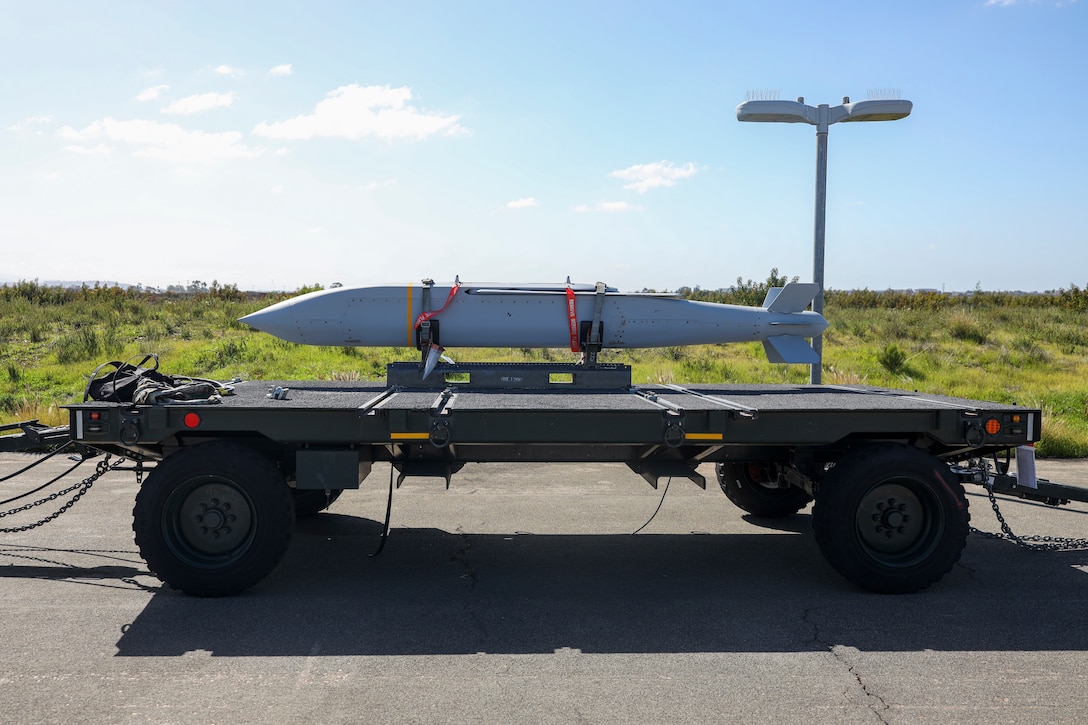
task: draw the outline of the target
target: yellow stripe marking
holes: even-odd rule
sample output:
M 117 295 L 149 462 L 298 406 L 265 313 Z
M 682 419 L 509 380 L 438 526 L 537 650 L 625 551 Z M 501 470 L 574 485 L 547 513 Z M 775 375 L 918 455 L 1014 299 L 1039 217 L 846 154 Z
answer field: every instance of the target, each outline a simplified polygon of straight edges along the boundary
M 404 432 L 400 433 L 391 433 L 390 436 L 391 440 L 425 440 L 429 439 L 430 435 L 428 432 Z
M 723 440 L 725 434 L 717 433 L 686 433 L 685 437 L 689 440 Z
M 412 284 L 408 282 L 407 289 L 407 342 L 408 346 L 414 346 L 413 333 L 413 307 Z

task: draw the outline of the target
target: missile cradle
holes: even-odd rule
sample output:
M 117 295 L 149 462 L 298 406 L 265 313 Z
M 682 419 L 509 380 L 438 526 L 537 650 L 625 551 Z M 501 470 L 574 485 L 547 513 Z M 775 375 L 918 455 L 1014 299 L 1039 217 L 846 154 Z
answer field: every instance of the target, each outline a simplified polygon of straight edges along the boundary
M 622 293 L 602 285 L 468 285 L 436 286 L 428 281 L 421 285 L 343 287 L 309 293 L 280 302 L 240 319 L 246 324 L 285 340 L 303 344 L 333 346 L 399 346 L 568 348 L 577 351 L 593 348 L 640 348 L 762 341 L 770 362 L 815 364 L 819 358 L 805 339 L 818 335 L 829 325 L 820 314 L 805 310 L 820 288 L 815 283 L 794 283 L 770 290 L 761 308 L 686 300 L 675 295 L 648 293 Z

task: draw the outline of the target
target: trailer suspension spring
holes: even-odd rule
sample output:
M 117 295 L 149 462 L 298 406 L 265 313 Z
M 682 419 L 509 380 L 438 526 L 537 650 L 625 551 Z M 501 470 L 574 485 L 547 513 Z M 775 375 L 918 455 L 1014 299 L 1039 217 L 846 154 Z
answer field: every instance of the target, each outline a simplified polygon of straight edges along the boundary
M 126 458 L 119 458 L 111 464 L 110 455 L 106 454 L 102 461 L 97 463 L 94 473 L 81 481 L 38 500 L 6 511 L 0 511 L 0 518 L 2 518 L 38 507 L 74 493 L 71 499 L 65 502 L 58 510 L 34 523 L 16 527 L 0 528 L 0 533 L 19 533 L 39 527 L 55 519 L 68 510 L 87 492 L 100 477 L 117 468 L 125 462 Z M 78 462 L 66 471 L 43 485 L 31 491 L 9 499 L 2 503 L 7 503 L 33 494 L 68 475 L 87 459 L 82 457 Z M 16 473 L 22 473 L 64 450 L 63 448 L 30 465 Z M 13 478 L 14 474 L 3 479 Z

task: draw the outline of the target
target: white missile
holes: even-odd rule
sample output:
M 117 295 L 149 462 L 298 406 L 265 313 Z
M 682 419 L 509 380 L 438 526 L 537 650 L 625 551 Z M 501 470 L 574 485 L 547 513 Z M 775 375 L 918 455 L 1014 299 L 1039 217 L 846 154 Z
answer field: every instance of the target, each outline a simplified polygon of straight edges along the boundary
M 805 339 L 818 335 L 829 325 L 820 314 L 805 310 L 819 289 L 815 283 L 794 283 L 770 290 L 761 308 L 694 301 L 667 294 L 623 293 L 603 285 L 474 285 L 458 283 L 451 286 L 414 285 L 337 288 L 309 293 L 281 302 L 241 318 L 245 324 L 285 340 L 304 344 L 330 346 L 420 346 L 420 328 L 433 329 L 431 343 L 446 347 L 491 347 L 568 348 L 578 351 L 593 343 L 602 348 L 642 348 L 761 341 L 771 362 L 813 364 L 819 359 Z M 593 335 L 593 321 L 598 321 L 596 340 Z

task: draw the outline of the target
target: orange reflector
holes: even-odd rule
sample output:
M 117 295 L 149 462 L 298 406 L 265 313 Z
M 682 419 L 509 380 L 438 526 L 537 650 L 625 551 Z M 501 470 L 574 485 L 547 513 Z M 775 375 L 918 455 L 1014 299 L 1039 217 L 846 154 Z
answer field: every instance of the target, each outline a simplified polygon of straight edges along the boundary
M 186 428 L 193 429 L 199 427 L 202 421 L 200 415 L 194 412 L 188 412 L 183 419 L 183 423 Z
M 991 418 L 986 421 L 985 425 L 985 429 L 987 433 L 991 435 L 995 435 L 1000 432 L 1001 428 L 1000 422 L 995 418 Z

